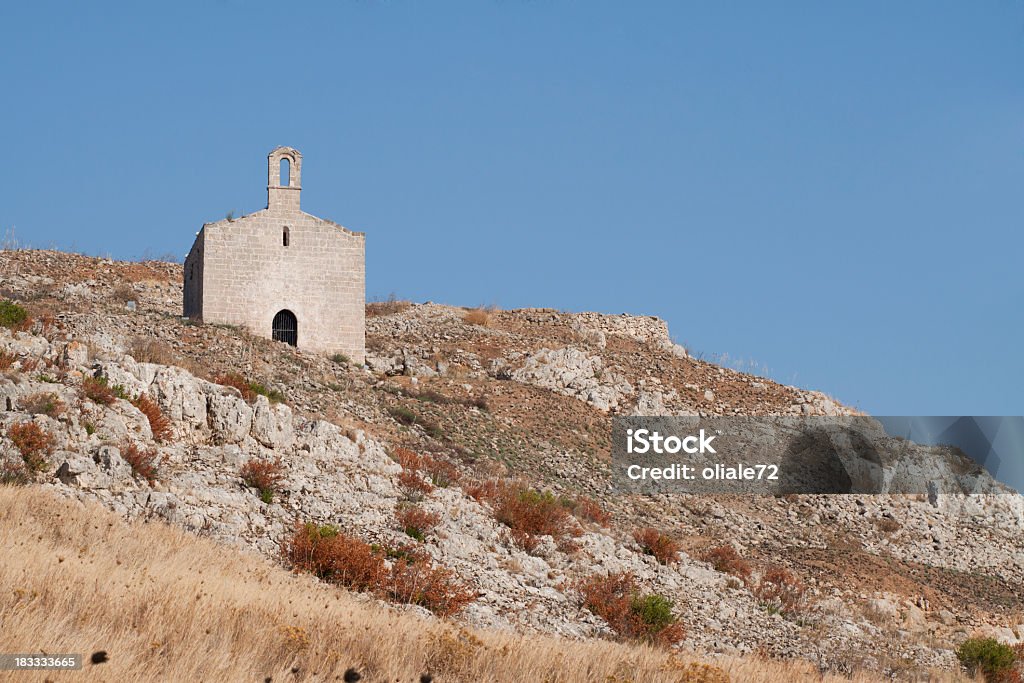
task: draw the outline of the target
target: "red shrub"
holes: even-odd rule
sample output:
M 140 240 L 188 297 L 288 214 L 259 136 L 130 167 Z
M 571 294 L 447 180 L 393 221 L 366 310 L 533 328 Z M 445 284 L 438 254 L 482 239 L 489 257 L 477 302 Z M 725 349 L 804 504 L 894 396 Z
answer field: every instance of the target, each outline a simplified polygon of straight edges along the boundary
M 81 388 L 83 394 L 88 398 L 94 402 L 101 405 L 111 405 L 118 397 L 113 388 L 109 387 L 107 381 L 103 378 L 93 377 L 89 377 L 84 380 Z
M 6 432 L 8 437 L 20 453 L 27 467 L 33 471 L 40 471 L 46 468 L 47 464 L 46 457 L 53 452 L 55 445 L 53 437 L 45 430 L 34 422 L 23 422 L 10 425 Z
M 561 548 L 567 551 L 573 549 L 572 537 L 581 535 L 581 531 L 562 501 L 551 492 L 534 490 L 521 482 L 496 481 L 493 485 L 493 495 L 489 499 L 496 519 L 511 530 L 513 541 L 527 552 L 534 550 L 539 542 L 539 536 L 550 535 Z
M 404 549 L 389 570 L 381 553 L 363 541 L 340 532 L 335 526 L 297 523 L 292 534 L 284 543 L 284 557 L 294 570 L 311 572 L 322 579 L 354 590 L 375 593 L 399 603 L 420 605 L 439 615 L 446 616 L 456 613 L 475 598 L 474 593 L 457 579 L 454 573 L 441 567 L 434 567 L 425 553 Z
M 596 523 L 603 527 L 609 527 L 611 520 L 611 515 L 603 509 L 598 501 L 585 496 L 581 496 L 574 501 L 573 508 L 573 514 L 578 518 Z
M 434 530 L 440 521 L 440 515 L 436 513 L 427 511 L 420 507 L 412 505 L 403 505 L 396 510 L 396 517 L 400 527 L 407 535 L 420 541 L 428 534 Z
M 646 554 L 652 555 L 662 564 L 675 563 L 678 559 L 677 555 L 681 546 L 673 539 L 653 528 L 648 527 L 634 531 L 634 538 Z
M 379 587 L 386 573 L 383 557 L 363 541 L 347 535 L 330 525 L 320 526 L 310 523 L 297 523 L 291 537 L 287 539 L 284 548 L 285 557 L 294 569 L 309 572 L 324 580 L 356 590 L 365 591 L 374 590 Z
M 131 467 L 134 475 L 144 478 L 150 485 L 154 484 L 157 478 L 158 455 L 156 449 L 142 449 L 132 443 L 126 443 L 121 446 L 120 451 L 122 457 Z
M 433 567 L 428 556 L 415 554 L 411 557 L 397 560 L 392 568 L 386 592 L 388 597 L 395 602 L 420 605 L 440 616 L 449 616 L 455 614 L 475 599 L 475 595 L 466 585 L 459 581 L 453 571 L 440 567 Z
M 594 575 L 576 584 L 576 588 L 582 596 L 584 606 L 594 614 L 603 618 L 621 639 L 640 640 L 669 647 L 682 639 L 686 632 L 673 613 L 674 604 L 669 599 L 657 594 L 641 594 L 635 579 L 631 573 L 613 573 L 606 576 Z
M 700 555 L 701 559 L 711 564 L 716 571 L 729 574 L 737 577 L 745 583 L 750 579 L 751 567 L 749 563 L 741 557 L 731 545 L 724 544 L 706 550 Z
M 236 388 L 241 393 L 241 397 L 246 401 L 250 403 L 254 401 L 257 395 L 252 388 L 249 381 L 237 373 L 223 373 L 214 377 L 213 382 L 220 385 Z
M 443 488 L 458 482 L 461 476 L 460 472 L 453 464 L 426 454 L 422 455 L 403 447 L 396 447 L 393 452 L 393 456 L 402 467 L 403 471 L 399 478 L 399 484 L 406 491 L 407 495 L 414 496 L 431 492 L 435 486 Z
M 246 462 L 240 469 L 240 476 L 246 485 L 259 490 L 261 499 L 269 503 L 273 496 L 277 492 L 278 486 L 283 478 L 283 469 L 280 458 L 273 461 L 254 458 Z
M 149 423 L 153 437 L 156 441 L 163 442 L 169 440 L 172 434 L 172 426 L 170 420 L 166 417 L 157 403 L 144 394 L 132 401 L 133 405 L 145 415 Z
M 0 371 L 6 371 L 10 369 L 17 360 L 17 354 L 5 351 L 0 351 Z
M 767 606 L 769 610 L 776 611 L 786 616 L 803 614 L 809 607 L 809 599 L 806 586 L 787 569 L 775 565 L 767 568 L 752 591 L 755 597 Z
M 466 489 L 466 494 L 478 502 L 483 503 L 492 501 L 496 498 L 501 481 L 495 479 L 491 479 L 475 483 Z

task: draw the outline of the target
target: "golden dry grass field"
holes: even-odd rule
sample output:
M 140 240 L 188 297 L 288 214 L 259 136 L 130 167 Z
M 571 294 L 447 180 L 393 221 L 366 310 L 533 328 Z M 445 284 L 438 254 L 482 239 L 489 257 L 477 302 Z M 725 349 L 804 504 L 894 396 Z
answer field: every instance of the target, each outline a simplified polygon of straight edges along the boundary
M 0 672 L 0 678 L 16 681 L 341 681 L 350 667 L 360 672 L 363 681 L 417 682 L 427 672 L 437 681 L 622 682 L 818 681 L 846 679 L 820 677 L 810 665 L 748 658 L 705 661 L 680 653 L 603 641 L 578 642 L 549 637 L 467 630 L 450 623 L 403 612 L 290 572 L 259 556 L 213 543 L 158 522 L 128 524 L 104 508 L 63 499 L 40 487 L 0 488 L 0 652 L 92 653 L 106 650 L 110 661 L 75 672 Z M 929 680 L 967 680 L 948 673 Z M 876 680 L 865 674 L 852 681 Z

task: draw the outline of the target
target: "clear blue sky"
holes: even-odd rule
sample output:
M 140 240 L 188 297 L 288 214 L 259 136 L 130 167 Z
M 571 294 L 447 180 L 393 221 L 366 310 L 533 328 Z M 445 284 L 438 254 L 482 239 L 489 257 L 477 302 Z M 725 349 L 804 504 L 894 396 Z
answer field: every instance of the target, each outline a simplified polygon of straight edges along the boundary
M 530 306 L 660 315 L 678 340 L 708 357 L 725 354 L 785 382 L 822 390 L 876 414 L 1023 414 L 1024 363 L 1024 5 L 1017 1 L 720 3 L 478 0 L 473 2 L 189 3 L 4 3 L 0 12 L 3 162 L 0 166 L 0 227 L 26 241 L 130 258 L 147 253 L 184 255 L 201 223 L 264 207 L 266 152 L 282 143 L 303 151 L 303 209 L 367 233 L 368 294 L 469 305 Z

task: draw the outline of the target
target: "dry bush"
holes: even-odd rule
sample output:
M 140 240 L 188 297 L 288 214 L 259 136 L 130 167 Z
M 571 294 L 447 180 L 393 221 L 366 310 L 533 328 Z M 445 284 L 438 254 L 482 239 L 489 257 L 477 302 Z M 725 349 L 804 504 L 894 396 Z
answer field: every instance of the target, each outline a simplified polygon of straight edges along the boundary
M 669 647 L 683 639 L 686 632 L 673 613 L 674 604 L 669 598 L 656 594 L 642 594 L 633 575 L 629 573 L 613 573 L 605 576 L 594 575 L 576 584 L 576 588 L 582 596 L 582 604 L 594 614 L 604 619 L 620 638 L 627 640 L 636 640 Z
M 806 586 L 787 569 L 776 566 L 770 566 L 764 572 L 752 590 L 753 595 L 770 611 L 788 616 L 799 616 L 806 612 L 810 606 Z
M 19 401 L 20 406 L 24 411 L 34 415 L 39 414 L 43 414 L 55 418 L 64 413 L 66 407 L 63 401 L 53 392 L 38 392 L 22 397 Z
M 709 563 L 716 571 L 732 575 L 740 579 L 745 583 L 749 581 L 752 571 L 751 565 L 736 552 L 732 545 L 724 544 L 706 549 L 700 556 L 702 560 Z
M 0 351 L 0 371 L 6 371 L 11 369 L 11 368 L 18 358 L 17 354 L 6 351 Z
M 399 485 L 411 496 L 429 493 L 434 487 L 445 488 L 458 482 L 462 475 L 453 464 L 426 454 L 420 454 L 405 447 L 396 447 L 393 452 L 393 457 L 401 466 L 403 470 L 399 478 Z
M 440 522 L 440 515 L 426 510 L 418 506 L 412 505 L 401 505 L 396 510 L 396 518 L 401 529 L 409 536 L 419 541 L 423 541 L 426 535 L 432 532 Z
M 568 551 L 575 549 L 572 539 L 582 533 L 563 501 L 550 492 L 536 490 L 519 481 L 496 480 L 492 483 L 477 485 L 468 492 L 479 501 L 490 503 L 496 520 L 509 527 L 514 543 L 528 552 L 532 552 L 538 545 L 540 536 L 550 535 L 561 549 Z
M 249 380 L 237 373 L 221 373 L 214 377 L 212 381 L 217 384 L 232 387 L 238 390 L 245 401 L 251 403 L 255 401 L 257 396 L 266 396 L 271 403 L 281 403 L 285 401 L 285 396 L 279 391 L 269 388 L 258 382 Z
M 648 683 L 724 683 L 726 677 L 701 676 L 706 667 L 690 655 L 647 646 L 590 639 L 574 640 L 542 634 L 460 628 L 444 620 L 397 612 L 306 575 L 295 575 L 254 553 L 241 551 L 159 521 L 129 522 L 97 503 L 82 503 L 37 487 L 0 487 L 0 548 L 8 549 L 0 563 L 0 584 L 6 592 L 0 603 L 0 652 L 38 652 L 39 643 L 58 643 L 65 652 L 109 651 L 111 660 L 91 670 L 107 681 L 167 681 L 342 680 L 348 668 L 356 666 L 364 681 L 418 681 L 426 671 L 442 683 L 545 681 L 580 683 L 633 680 Z M 714 663 L 735 681 L 755 683 L 874 683 L 883 676 L 872 671 L 839 676 L 820 673 L 816 664 L 800 659 L 782 661 L 749 656 L 717 655 Z M 957 671 L 921 671 L 936 683 L 967 683 L 970 679 Z M 44 672 L 26 675 L 25 681 L 42 681 Z M 96 591 L 96 586 L 118 586 L 119 590 Z
M 278 487 L 284 475 L 280 457 L 272 461 L 254 458 L 246 462 L 240 469 L 240 477 L 247 486 L 258 489 L 260 497 L 265 503 L 270 503 L 273 497 L 278 491 Z
M 153 437 L 156 441 L 163 442 L 168 441 L 172 435 L 172 423 L 162 411 L 157 402 L 143 394 L 132 401 L 133 405 L 141 412 L 145 415 L 149 423 Z
M 492 321 L 491 318 L 491 311 L 484 308 L 476 308 L 468 311 L 463 317 L 463 321 L 467 324 L 485 327 L 490 327 Z
M 648 527 L 634 531 L 633 537 L 646 554 L 654 556 L 662 564 L 669 564 L 678 561 L 678 553 L 680 549 L 680 544 L 670 537 L 653 528 Z
M 412 305 L 410 301 L 397 300 L 394 294 L 391 294 L 387 301 L 379 302 L 369 302 L 365 304 L 365 316 L 369 318 L 397 314 L 405 311 Z
M 222 373 L 214 377 L 213 382 L 217 384 L 234 388 L 238 390 L 244 400 L 250 403 L 256 399 L 256 394 L 252 389 L 248 381 L 238 373 Z
M 284 544 L 285 560 L 296 570 L 312 573 L 321 579 L 357 591 L 375 593 L 395 602 L 420 605 L 442 616 L 454 614 L 476 598 L 474 594 L 447 569 L 433 567 L 427 555 L 406 549 L 389 570 L 380 551 L 361 540 L 343 533 L 333 526 L 299 523 Z
M 388 598 L 398 603 L 419 605 L 440 616 L 450 616 L 459 612 L 467 605 L 475 600 L 474 592 L 461 582 L 452 571 L 442 567 L 434 567 L 428 556 L 415 554 L 410 558 L 403 558 L 396 561 L 391 570 L 386 593 Z
M 130 301 L 137 301 L 138 296 L 134 288 L 127 284 L 122 284 L 115 288 L 112 294 L 112 299 L 117 302 L 124 304 Z
M 25 464 L 20 462 L 4 460 L 0 462 L 0 486 L 4 485 L 11 486 L 22 486 L 28 484 L 31 480 L 31 475 Z
M 359 591 L 370 591 L 380 586 L 386 573 L 386 569 L 383 557 L 364 542 L 341 532 L 335 527 L 328 525 L 321 526 L 311 523 L 297 523 L 292 534 L 284 544 L 285 558 L 294 569 L 311 573 L 323 580 Z
M 122 389 L 116 386 L 114 387 L 109 386 L 105 377 L 89 377 L 83 380 L 81 388 L 82 394 L 87 398 L 98 404 L 110 406 L 117 399 L 126 397 Z
M 889 517 L 880 517 L 872 520 L 878 530 L 884 533 L 893 533 L 901 528 L 903 526 L 896 520 Z
M 41 471 L 47 467 L 46 457 L 53 453 L 55 446 L 54 437 L 44 429 L 34 422 L 22 422 L 9 425 L 6 434 L 22 457 L 26 466 L 33 472 Z
M 607 528 L 611 522 L 611 515 L 601 507 L 599 502 L 591 498 L 584 496 L 580 496 L 571 502 L 571 508 L 574 515 L 579 519 L 590 521 Z
M 119 448 L 122 458 L 131 466 L 133 474 L 144 479 L 152 486 L 157 480 L 158 454 L 154 448 L 144 449 L 133 443 L 125 443 Z
M 175 365 L 177 361 L 177 355 L 168 345 L 159 340 L 141 336 L 135 338 L 129 346 L 128 352 L 136 361 L 164 365 Z

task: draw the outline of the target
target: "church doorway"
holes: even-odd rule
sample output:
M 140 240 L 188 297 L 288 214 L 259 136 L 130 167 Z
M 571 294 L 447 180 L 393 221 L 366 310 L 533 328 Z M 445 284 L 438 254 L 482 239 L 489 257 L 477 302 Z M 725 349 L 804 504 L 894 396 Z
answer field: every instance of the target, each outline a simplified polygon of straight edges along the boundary
M 277 341 L 281 341 L 293 346 L 297 346 L 297 320 L 295 315 L 290 311 L 285 309 L 278 312 L 274 317 L 272 325 L 272 338 Z

